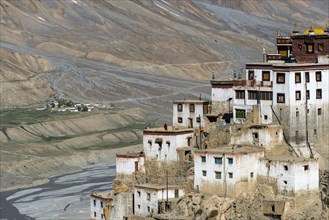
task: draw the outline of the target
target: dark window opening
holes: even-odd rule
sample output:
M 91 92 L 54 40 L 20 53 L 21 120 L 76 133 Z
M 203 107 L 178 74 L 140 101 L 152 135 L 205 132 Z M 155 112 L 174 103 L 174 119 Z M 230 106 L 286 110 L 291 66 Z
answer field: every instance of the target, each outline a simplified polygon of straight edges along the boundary
M 284 181 L 284 184 L 287 184 L 287 181 Z
M 182 117 L 178 117 L 178 123 L 183 123 L 183 118 Z
M 254 141 L 258 142 L 259 140 L 259 133 L 258 132 L 254 132 L 252 133 L 253 139 Z
M 288 171 L 288 166 L 286 165 L 284 165 L 284 170 L 287 171 Z
M 243 90 L 237 90 L 236 89 L 235 94 L 236 99 L 244 99 L 245 97 L 245 91 Z
M 150 201 L 151 200 L 151 196 L 150 193 L 147 193 L 147 200 Z
M 233 164 L 233 158 L 228 158 L 228 164 Z
M 322 89 L 317 89 L 316 92 L 316 99 L 322 99 Z
M 190 112 L 194 112 L 195 110 L 195 105 L 194 104 L 190 104 L 189 108 Z
M 321 71 L 317 71 L 316 74 L 316 81 L 318 82 L 322 80 L 321 77 Z
M 254 80 L 255 76 L 254 78 L 254 71 L 249 70 L 248 73 L 248 79 L 250 80 Z
M 309 99 L 310 99 L 310 91 L 308 89 L 306 92 L 306 98 Z
M 93 205 L 96 206 L 96 200 L 93 200 Z
M 179 196 L 179 190 L 177 189 L 175 189 L 175 198 L 178 198 Z
M 261 92 L 260 93 L 260 99 L 263 100 L 272 100 L 272 92 L 267 92 L 263 91 Z
M 256 91 L 248 91 L 248 99 L 253 100 L 258 100 L 258 93 L 260 92 Z
M 270 71 L 262 71 L 262 81 L 270 81 Z
M 214 158 L 215 164 L 222 164 L 222 158 L 220 157 L 216 157 Z
M 314 53 L 314 44 L 308 44 L 305 46 L 307 46 L 306 50 L 307 48 L 306 52 L 309 53 Z
M 233 178 L 233 173 L 229 172 L 228 175 L 229 173 L 229 178 Z
M 183 107 L 182 103 L 179 103 L 177 106 L 177 111 L 182 112 L 183 111 Z
M 215 178 L 217 179 L 221 179 L 221 172 L 215 172 Z
M 277 96 L 277 103 L 285 103 L 285 94 L 281 93 L 278 93 Z
M 285 73 L 277 73 L 277 84 L 284 84 L 285 82 Z
M 309 169 L 309 165 L 305 165 L 304 167 L 304 171 L 310 170 Z
M 245 118 L 246 117 L 245 114 L 245 110 L 237 109 L 236 110 L 236 118 Z
M 206 176 L 207 175 L 207 171 L 203 170 L 202 172 L 202 176 Z
M 323 43 L 319 43 L 318 46 L 318 51 L 321 52 L 324 50 L 324 44 Z
M 316 137 L 317 133 L 317 130 L 315 128 L 314 130 L 314 134 Z
M 201 162 L 206 162 L 206 157 L 205 156 L 201 156 Z
M 201 120 L 200 117 L 197 117 L 196 120 L 197 123 L 200 123 Z
M 296 90 L 295 95 L 296 100 L 301 100 L 301 91 L 297 91 Z
M 250 174 L 251 179 L 252 177 L 253 179 L 254 174 L 252 171 Z
M 322 113 L 322 109 L 320 108 L 318 108 L 318 115 L 321 115 Z
M 301 83 L 301 74 L 302 73 L 299 72 L 295 73 L 295 83 Z

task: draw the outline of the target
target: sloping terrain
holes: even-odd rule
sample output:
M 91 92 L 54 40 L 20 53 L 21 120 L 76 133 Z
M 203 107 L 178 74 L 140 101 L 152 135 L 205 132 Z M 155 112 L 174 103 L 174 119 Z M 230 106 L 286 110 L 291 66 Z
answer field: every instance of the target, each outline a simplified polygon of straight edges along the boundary
M 61 0 L 57 1 L 47 0 L 28 0 L 24 1 L 14 0 L 0 0 L 1 20 L 1 41 L 28 48 L 46 52 L 44 56 L 57 54 L 65 60 L 72 59 L 73 63 L 76 58 L 94 60 L 120 67 L 128 68 L 125 71 L 135 71 L 187 79 L 209 80 L 213 73 L 221 78 L 228 78 L 232 76 L 233 69 L 240 71 L 245 62 L 261 59 L 262 47 L 267 48 L 269 52 L 274 52 L 273 46 L 276 29 L 280 28 L 283 35 L 291 32 L 296 22 L 301 32 L 306 26 L 318 24 L 323 27 L 328 19 L 328 2 L 319 0 L 300 1 L 296 0 L 287 1 L 283 0 L 262 1 L 258 0 L 251 1 L 221 0 L 204 1 L 198 0 L 189 1 L 171 0 L 148 0 L 134 1 L 122 0 L 118 1 L 104 0 L 94 1 L 72 0 Z M 54 93 L 66 92 L 66 87 L 58 82 L 58 78 L 66 80 L 73 80 L 78 84 L 85 79 L 77 77 L 75 72 L 64 73 L 62 69 L 55 63 L 57 74 L 64 74 L 57 77 L 48 77 L 48 87 L 53 89 Z M 2 74 L 12 70 L 20 72 L 13 63 L 20 66 L 22 60 L 18 59 L 10 64 L 5 56 L 0 65 L 12 66 L 3 69 Z M 12 98 L 5 96 L 0 106 L 12 106 Z M 4 87 L 3 93 L 25 89 L 24 85 L 12 88 Z M 89 90 L 78 90 L 74 87 L 75 96 L 81 95 L 86 97 Z M 43 96 L 36 95 L 40 101 L 52 92 L 45 88 L 45 92 Z M 92 90 L 99 93 L 95 96 L 101 96 L 103 91 L 95 85 Z M 31 83 L 41 88 L 40 79 Z M 29 98 L 25 103 L 35 103 L 36 99 Z M 105 81 L 111 81 L 111 76 L 105 76 Z M 21 96 L 19 92 L 13 92 L 12 96 Z M 28 54 L 34 55 L 34 51 L 26 50 Z M 95 75 L 104 75 L 95 69 Z M 106 100 L 108 96 L 101 98 Z

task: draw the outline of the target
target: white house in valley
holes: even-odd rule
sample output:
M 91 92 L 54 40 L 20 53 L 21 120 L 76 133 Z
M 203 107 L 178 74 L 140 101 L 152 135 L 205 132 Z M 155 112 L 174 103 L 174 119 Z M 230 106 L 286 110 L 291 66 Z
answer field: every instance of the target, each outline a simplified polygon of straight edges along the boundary
M 137 216 L 141 216 L 145 217 L 149 215 L 154 214 L 162 213 L 167 210 L 170 210 L 177 200 L 185 194 L 182 186 L 175 185 L 171 185 L 165 186 L 167 185 L 149 184 L 145 184 L 141 185 L 136 185 L 134 189 L 134 214 Z
M 151 159 L 155 159 L 159 161 L 175 161 L 179 160 L 179 155 L 176 149 L 180 148 L 192 146 L 192 140 L 194 133 L 193 129 L 174 127 L 175 126 L 170 127 L 166 127 L 145 129 L 143 132 L 143 142 L 144 152 L 146 160 Z
M 298 157 L 285 157 L 282 156 L 278 157 L 269 157 L 260 159 L 259 172 L 259 176 L 267 177 L 277 183 L 279 193 L 285 195 L 295 195 L 302 192 L 308 192 L 313 191 L 317 192 L 319 189 L 319 166 L 318 162 L 314 159 Z
M 258 159 L 264 156 L 264 148 L 246 147 L 235 147 L 222 147 L 214 149 L 198 150 L 194 150 L 194 188 L 199 192 L 210 195 L 217 194 L 222 196 L 237 197 L 240 193 L 249 191 L 253 189 L 258 174 L 259 166 Z
M 182 126 L 190 128 L 195 128 L 204 127 L 205 125 L 204 115 L 208 114 L 210 109 L 210 103 L 209 101 L 199 100 L 177 100 L 173 102 L 173 126 Z
M 111 192 L 95 192 L 90 195 L 90 219 L 93 220 L 105 220 L 105 216 L 107 211 L 108 211 L 108 204 L 110 201 Z
M 144 172 L 145 170 L 144 164 L 145 162 L 145 156 L 143 152 L 139 152 L 141 153 L 137 153 L 117 154 L 116 157 L 116 174 L 119 175 L 130 175 L 137 171 L 141 171 Z

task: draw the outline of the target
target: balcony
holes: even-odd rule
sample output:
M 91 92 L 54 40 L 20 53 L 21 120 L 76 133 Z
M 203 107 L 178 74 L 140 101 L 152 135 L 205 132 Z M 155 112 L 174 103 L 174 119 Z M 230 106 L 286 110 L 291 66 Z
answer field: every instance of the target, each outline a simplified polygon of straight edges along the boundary
M 233 86 L 237 86 L 250 87 L 267 87 L 272 88 L 273 86 L 273 85 L 272 81 L 264 81 L 248 80 L 234 80 L 233 82 Z

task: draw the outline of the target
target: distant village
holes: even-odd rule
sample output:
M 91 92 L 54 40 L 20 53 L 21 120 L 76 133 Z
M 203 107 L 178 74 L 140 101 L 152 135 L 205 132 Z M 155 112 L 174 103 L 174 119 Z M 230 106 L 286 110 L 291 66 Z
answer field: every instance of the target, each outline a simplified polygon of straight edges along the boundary
M 329 197 L 321 184 L 320 171 L 321 155 L 317 152 L 328 143 L 329 122 L 329 29 L 311 28 L 302 33 L 295 30 L 288 36 L 281 36 L 279 30 L 276 39 L 277 54 L 267 54 L 264 50 L 262 62 L 247 63 L 243 75 L 228 81 L 217 80 L 215 75 L 211 81 L 211 100 L 174 100 L 172 124 L 156 128 L 148 128 L 143 131 L 143 151 L 116 155 L 116 178 L 112 183 L 112 191 L 102 192 L 95 192 L 90 195 L 90 219 L 109 219 L 113 220 L 132 219 L 292 219 L 312 219 L 326 219 L 325 214 L 329 207 Z M 300 213 L 305 218 L 297 218 Z
M 105 109 L 107 108 L 105 104 L 101 104 L 95 103 L 94 104 L 88 103 L 75 103 L 71 100 L 63 98 L 53 98 L 47 102 L 46 106 L 40 106 L 35 109 L 39 111 L 48 110 L 60 112 L 89 112 L 95 109 Z

